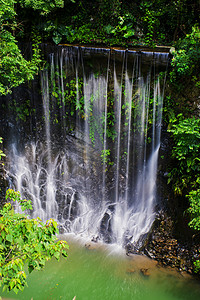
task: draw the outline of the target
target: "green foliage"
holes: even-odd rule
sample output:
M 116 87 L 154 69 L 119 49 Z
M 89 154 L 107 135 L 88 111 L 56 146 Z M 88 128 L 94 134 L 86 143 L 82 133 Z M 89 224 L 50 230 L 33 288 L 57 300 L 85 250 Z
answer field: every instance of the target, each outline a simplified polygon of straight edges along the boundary
M 193 25 L 193 32 L 177 43 L 177 48 L 172 62 L 173 68 L 171 75 L 172 80 L 183 74 L 187 75 L 192 73 L 198 63 L 199 49 L 199 31 L 198 26 L 194 26 L 198 16 L 198 6 L 194 0 L 192 6 L 192 11 L 189 6 L 189 1 L 185 0 L 181 0 L 173 2 L 169 2 L 165 0 L 153 1 L 148 0 L 136 2 L 114 0 L 110 1 L 102 0 L 103 1 L 96 0 L 89 2 L 86 0 L 56 0 L 52 1 L 46 0 L 9 0 L 7 1 L 1 1 L 0 12 L 0 64 L 1 68 L 0 78 L 0 94 L 5 94 L 11 91 L 12 88 L 28 80 L 31 80 L 38 71 L 38 67 L 41 62 L 38 45 L 40 42 L 38 35 L 42 36 L 44 43 L 50 40 L 56 43 L 81 43 L 104 44 L 108 46 L 116 45 L 120 46 L 141 45 L 153 46 L 160 43 L 172 43 L 173 35 L 177 38 L 183 35 L 183 31 L 187 33 Z M 18 46 L 18 42 L 22 37 L 26 40 L 33 41 L 33 28 L 38 33 L 34 37 L 33 48 L 34 58 L 30 61 L 24 58 Z
M 0 161 L 3 155 L 4 157 L 5 155 L 1 149 L 0 150 Z M 2 137 L 0 137 L 0 144 L 4 143 L 3 142 Z
M 13 34 L 17 28 L 17 24 L 15 20 L 16 14 L 15 9 L 16 0 L 10 0 L 8 1 L 2 1 L 0 8 L 0 24 L 1 28 L 0 33 L 0 95 L 4 95 L 10 93 L 12 88 L 17 86 L 28 80 L 33 79 L 35 74 L 37 74 L 41 60 L 40 57 L 40 53 L 38 44 L 40 39 L 35 39 L 34 34 L 32 38 L 33 43 L 32 48 L 33 52 L 32 59 L 29 61 L 24 58 L 17 44 L 17 40 Z
M 200 119 L 191 118 L 183 119 L 182 116 L 179 116 L 179 120 L 175 125 L 174 123 L 170 131 L 173 135 L 175 143 L 172 152 L 173 157 L 176 159 L 176 165 L 169 174 L 169 182 L 173 182 L 175 193 L 180 194 L 186 194 L 187 191 L 189 191 L 188 195 L 186 195 L 189 201 L 189 206 L 188 211 L 192 220 L 188 223 L 190 227 L 196 230 L 200 230 L 200 164 Z M 196 261 L 194 264 L 196 273 L 200 270 L 200 262 Z
M 141 18 L 143 22 L 144 30 L 144 40 L 146 44 L 150 46 L 154 46 L 154 41 L 156 29 L 157 26 L 158 28 L 159 23 L 158 18 L 155 17 L 155 13 L 154 11 L 150 9 L 150 4 L 146 2 L 142 2 L 140 8 L 145 12 L 143 17 Z
M 52 1 L 44 0 L 20 0 L 18 1 L 22 7 L 33 8 L 31 9 L 40 11 L 41 14 L 47 14 L 53 10 L 53 9 L 58 8 L 63 8 L 64 6 L 64 0 L 56 0 Z M 74 2 L 73 0 L 72 2 Z
M 12 88 L 17 86 L 21 84 L 27 80 L 31 80 L 38 71 L 38 65 L 40 61 L 38 53 L 38 48 L 34 48 L 34 52 L 32 61 L 27 61 L 22 55 L 18 47 L 15 39 L 10 32 L 4 30 L 0 31 L 0 66 L 1 64 L 0 73 L 0 94 L 5 94 L 10 93 Z
M 104 164 L 107 164 L 109 160 L 109 157 L 111 153 L 111 150 L 109 149 L 105 149 L 107 150 L 102 150 L 102 152 L 101 157 Z
M 57 223 L 52 219 L 48 220 L 45 224 L 38 218 L 34 219 L 29 219 L 26 215 L 15 213 L 12 207 L 11 203 L 6 203 L 0 211 L 0 286 L 3 286 L 3 291 L 9 291 L 14 290 L 15 294 L 20 290 L 22 291 L 27 284 L 26 280 L 27 276 L 25 271 L 27 265 L 29 274 L 34 270 L 40 270 L 44 267 L 45 262 L 55 257 L 58 261 L 61 255 L 67 257 L 66 249 L 68 249 L 68 244 L 64 241 L 57 241 L 55 234 L 58 233 Z M 18 202 L 22 210 L 23 211 L 32 209 L 31 200 L 21 199 L 19 192 L 9 189 L 6 195 L 6 199 L 11 201 Z
M 119 37 L 127 39 L 134 36 L 135 35 L 135 31 L 133 27 L 134 18 L 131 18 L 130 14 L 126 14 L 123 16 L 119 16 L 118 19 L 118 24 L 115 26 L 113 26 L 109 24 L 103 27 L 105 31 L 109 36 L 110 34 L 112 39 L 112 35 L 119 38 Z
M 187 34 L 185 38 L 181 40 L 181 38 L 177 43 L 177 50 L 176 50 L 172 53 L 173 55 L 172 64 L 173 69 L 170 74 L 171 80 L 172 81 L 176 81 L 178 77 L 182 76 L 187 76 L 193 74 L 199 74 L 200 52 L 200 29 L 198 26 L 194 26 L 191 33 Z
M 11 105 L 11 110 L 14 110 L 16 113 L 16 120 L 20 120 L 19 119 L 25 122 L 27 120 L 30 115 L 30 111 L 32 111 L 30 104 L 30 100 L 27 100 L 25 103 L 21 104 L 17 103 L 13 98 L 13 105 Z
M 1 149 L 0 150 L 0 161 L 2 157 L 5 157 L 5 155 Z M 2 138 L 1 136 L 0 138 L 0 144 L 2 144 L 3 143 Z
M 200 272 L 200 260 L 196 260 L 194 263 L 194 269 L 196 273 Z
M 196 230 L 200 230 L 200 188 L 198 188 L 200 183 L 200 177 L 199 177 L 195 186 L 198 189 L 192 190 L 191 190 L 187 196 L 190 204 L 190 206 L 188 210 L 192 218 L 192 219 L 189 223 L 189 225 L 190 227 L 195 229 Z
M 63 72 L 63 77 L 62 79 L 60 78 L 61 76 L 59 72 L 56 72 L 55 74 L 59 80 L 64 80 L 64 88 L 62 91 L 57 81 L 53 80 L 52 85 L 52 87 L 50 87 L 52 96 L 53 96 L 52 103 L 54 102 L 53 99 L 56 99 L 58 107 L 60 108 L 64 107 L 65 114 L 64 118 L 66 119 L 70 117 L 70 116 L 74 116 L 75 112 L 77 111 L 78 116 L 82 119 L 86 118 L 85 117 L 84 103 L 83 88 L 83 79 L 81 78 L 76 79 L 72 79 L 66 82 L 66 77 Z
M 95 111 L 94 107 L 99 98 L 99 94 L 103 92 L 98 88 L 91 96 L 89 100 L 85 104 L 84 97 L 83 77 L 75 78 L 66 78 L 63 71 L 62 75 L 63 79 L 63 90 L 60 89 L 59 81 L 61 76 L 60 72 L 56 72 L 56 76 L 59 80 L 53 80 L 50 89 L 52 89 L 51 93 L 53 97 L 51 103 L 53 104 L 53 99 L 56 99 L 58 107 L 63 109 L 65 113 L 64 117 L 68 123 L 72 130 L 72 123 L 69 118 L 72 117 L 76 114 L 76 118 L 79 118 L 79 120 L 87 120 L 89 127 L 89 136 L 94 146 L 95 144 L 95 138 L 99 139 L 103 145 L 104 133 L 105 116 L 103 111 L 101 115 L 97 115 L 93 112 Z M 107 121 L 107 126 L 106 137 L 112 140 L 116 138 L 115 124 L 114 101 L 113 97 L 110 93 L 107 100 L 108 104 Z M 54 123 L 58 123 L 57 117 L 55 115 L 54 119 Z
M 85 0 L 69 1 L 65 1 L 65 5 L 62 9 L 62 4 L 58 0 L 58 5 L 53 7 L 55 1 L 51 3 L 52 7 L 49 7 L 48 1 L 27 1 L 23 0 L 22 2 L 30 2 L 30 4 L 23 7 L 32 7 L 39 10 L 42 13 L 36 17 L 36 25 L 40 30 L 41 35 L 46 39 L 52 40 L 56 43 L 90 43 L 105 44 L 108 46 L 116 45 L 120 46 L 141 45 L 154 46 L 157 44 L 171 44 L 174 37 L 178 38 L 183 35 L 182 28 L 188 33 L 191 28 L 191 24 L 195 24 L 196 16 L 199 13 L 195 10 L 189 11 L 186 0 L 181 0 L 173 2 L 169 2 L 165 0 L 153 1 L 148 0 L 135 2 L 114 0 L 110 1 L 102 0 L 95 0 L 91 2 Z M 57 14 L 51 13 L 50 17 L 46 14 L 51 10 L 55 11 L 56 6 L 59 10 L 59 19 Z M 45 2 L 42 7 L 41 2 Z M 41 14 L 46 16 L 41 18 Z
M 71 26 L 67 26 L 60 24 L 59 25 L 56 18 L 55 22 L 54 20 L 48 20 L 47 22 L 43 24 L 42 28 L 47 35 L 51 35 L 53 40 L 55 44 L 59 44 L 62 40 L 62 39 L 66 39 L 70 41 L 68 42 L 72 42 L 76 39 L 72 36 L 74 35 L 74 31 L 72 31 L 72 27 Z
M 104 149 L 106 150 L 102 150 L 101 153 L 102 164 L 104 164 L 108 166 L 112 166 L 114 163 L 111 159 L 111 150 L 109 149 Z M 107 168 L 106 167 L 105 171 L 109 170 Z
M 110 108 L 109 106 L 109 111 L 107 113 L 107 130 L 106 134 L 107 138 L 111 139 L 113 142 L 116 138 L 117 134 L 115 128 L 116 119 L 115 116 L 114 111 L 110 110 L 112 109 L 112 105 Z M 111 101 L 112 103 L 112 100 Z
M 177 143 L 173 150 L 174 151 L 174 155 L 179 159 L 177 160 L 185 160 L 189 156 L 194 155 L 193 159 L 196 160 L 200 161 L 196 156 L 199 152 L 200 146 L 199 140 L 200 142 L 200 120 L 193 117 L 194 118 L 182 119 L 177 123 L 179 124 L 174 124 L 172 130 L 169 130 L 172 132 Z M 189 168 L 192 164 L 197 164 L 197 161 L 192 162 L 187 160 L 187 164 Z M 196 169 L 193 170 L 196 171 Z
M 75 79 L 70 80 L 70 82 L 66 83 L 66 89 L 64 93 L 65 97 L 64 99 L 65 105 L 68 105 L 70 109 L 67 110 L 70 111 L 71 116 L 73 116 L 74 112 L 77 111 L 79 116 L 79 117 L 84 118 L 84 105 L 83 86 L 83 79 L 79 77 L 77 80 Z
M 167 94 L 164 98 L 163 113 L 163 121 L 168 124 L 168 129 L 171 129 L 172 124 L 176 122 L 174 121 L 177 121 L 176 112 L 176 106 L 180 105 L 181 104 L 177 101 L 171 96 L 167 96 Z
M 19 6 L 21 11 L 22 7 L 26 12 L 26 8 L 39 11 L 41 15 L 46 15 L 56 8 L 64 8 L 64 0 L 47 1 L 49 0 L 9 0 L 7 1 L 1 1 L 0 12 L 0 95 L 4 95 L 11 92 L 12 88 L 16 87 L 26 81 L 33 79 L 38 72 L 41 61 L 39 46 L 40 40 L 39 36 L 32 32 L 31 31 L 32 49 L 32 56 L 31 60 L 25 59 L 18 46 L 18 42 L 16 37 L 21 35 L 24 29 L 22 25 L 17 23 L 18 14 L 16 10 Z M 60 40 L 59 32 L 52 37 L 57 44 Z M 22 31 L 18 33 L 19 29 Z M 22 23 L 24 22 L 22 19 Z
M 175 159 L 175 165 L 172 170 L 169 174 L 169 178 L 168 182 L 172 182 L 175 193 L 182 195 L 186 195 L 189 202 L 189 207 L 187 211 L 189 213 L 191 220 L 188 225 L 195 230 L 200 230 L 200 119 L 192 118 L 184 118 L 180 115 L 178 120 L 172 125 L 172 129 L 168 130 L 173 134 L 175 144 L 172 151 L 172 155 Z M 194 262 L 194 268 L 195 272 L 200 272 L 200 261 L 198 260 Z
M 176 165 L 169 174 L 169 178 L 168 182 L 171 182 L 173 180 L 174 185 L 174 189 L 177 194 L 182 194 L 183 190 L 189 188 L 194 185 L 199 176 L 200 168 L 200 119 L 191 118 L 185 119 L 180 117 L 179 121 L 173 125 L 171 130 L 168 130 L 173 134 L 175 145 L 172 151 L 172 155 L 177 161 Z
M 1 0 L 0 13 L 0 25 L 3 26 L 9 26 L 13 23 L 13 19 L 16 15 L 15 8 L 14 10 L 14 5 L 15 5 L 17 1 L 15 0 L 6 0 L 2 1 Z
M 189 193 L 187 196 L 190 206 L 188 209 L 188 211 L 191 217 L 191 221 L 189 222 L 189 226 L 194 229 L 199 231 L 200 229 L 200 177 L 198 177 L 196 183 L 193 187 L 193 188 Z M 198 273 L 200 272 L 200 260 L 196 260 L 195 262 L 194 260 L 194 270 L 197 274 Z

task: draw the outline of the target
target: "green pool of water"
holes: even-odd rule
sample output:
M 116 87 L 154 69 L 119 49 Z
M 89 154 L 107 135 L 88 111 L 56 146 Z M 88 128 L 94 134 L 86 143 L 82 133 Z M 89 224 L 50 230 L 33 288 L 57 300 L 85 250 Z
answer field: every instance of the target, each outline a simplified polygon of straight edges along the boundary
M 187 300 L 200 300 L 200 284 L 196 281 L 188 277 L 184 277 L 171 269 L 165 269 L 157 266 L 156 263 L 146 258 L 139 256 L 128 257 L 118 252 L 114 254 L 102 247 L 98 249 L 88 249 L 82 245 L 69 240 L 70 249 L 68 260 L 62 259 L 58 262 L 54 260 L 48 263 L 43 271 L 35 271 L 28 276 L 28 286 L 24 290 L 16 295 L 12 293 L 7 294 L 3 292 L 2 297 L 11 299 L 28 300 L 55 300 L 59 299 L 72 300 L 76 295 L 76 300 L 178 300 L 182 299 Z M 146 269 L 147 277 L 141 271 L 141 269 Z M 111 251 L 116 250 L 114 246 Z

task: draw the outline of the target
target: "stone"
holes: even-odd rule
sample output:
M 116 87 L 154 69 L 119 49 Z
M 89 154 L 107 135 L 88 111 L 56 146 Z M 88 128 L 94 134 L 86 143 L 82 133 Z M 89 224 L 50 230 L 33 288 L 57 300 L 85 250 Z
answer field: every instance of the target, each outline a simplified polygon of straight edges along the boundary
M 97 242 L 91 242 L 93 241 L 86 243 L 85 246 L 86 249 L 91 250 L 105 249 L 105 245 Z
M 143 275 L 146 277 L 149 277 L 150 275 L 149 269 L 143 268 L 141 268 L 140 271 L 142 274 Z

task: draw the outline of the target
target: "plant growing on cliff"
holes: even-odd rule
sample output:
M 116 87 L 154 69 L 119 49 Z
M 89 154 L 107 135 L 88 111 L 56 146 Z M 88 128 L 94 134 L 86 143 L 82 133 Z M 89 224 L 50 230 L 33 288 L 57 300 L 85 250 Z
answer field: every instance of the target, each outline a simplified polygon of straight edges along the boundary
M 168 182 L 173 181 L 174 190 L 177 194 L 181 194 L 185 191 L 191 190 L 191 187 L 195 186 L 196 183 L 199 177 L 200 167 L 200 119 L 192 118 L 188 118 L 184 119 L 180 115 L 179 121 L 172 125 L 172 129 L 168 130 L 173 134 L 175 144 L 172 151 L 172 155 L 176 160 L 176 165 L 169 174 L 169 178 Z
M 1 157 L 5 156 L 5 155 L 1 149 L 0 150 L 0 159 L 1 161 Z M 2 144 L 3 140 L 2 142 L 2 137 L 0 137 L 0 144 Z
M 0 286 L 3 286 L 3 291 L 9 291 L 14 290 L 15 294 L 20 290 L 22 291 L 27 284 L 26 280 L 27 276 L 25 270 L 25 266 L 28 266 L 28 272 L 30 273 L 34 270 L 38 270 L 42 269 L 47 261 L 54 257 L 58 260 L 62 254 L 65 258 L 67 255 L 66 249 L 68 249 L 68 244 L 64 241 L 57 241 L 55 234 L 58 233 L 57 223 L 52 219 L 48 220 L 45 224 L 38 218 L 34 219 L 30 219 L 24 214 L 15 213 L 11 204 L 12 203 L 6 203 L 0 211 Z M 17 201 L 23 211 L 32 209 L 31 200 L 21 199 L 19 192 L 8 189 L 6 196 L 6 200 Z
M 184 118 L 182 114 L 177 116 L 172 124 L 172 128 L 169 130 L 172 134 L 174 139 L 174 146 L 172 150 L 172 156 L 174 159 L 174 165 L 171 171 L 168 176 L 169 176 L 168 182 L 171 182 L 175 192 L 177 194 L 188 199 L 188 207 L 187 212 L 190 217 L 190 221 L 188 225 L 195 230 L 199 231 L 200 229 L 200 163 L 200 119 L 195 117 L 189 118 Z M 200 260 L 194 259 L 194 271 L 198 273 L 200 270 Z
M 198 177 L 195 186 L 193 187 L 193 191 L 192 189 L 187 196 L 188 200 L 189 200 L 190 206 L 188 209 L 188 213 L 189 212 L 191 217 L 191 221 L 189 222 L 189 226 L 194 229 L 200 231 L 200 177 Z M 198 273 L 200 272 L 200 260 L 195 260 L 194 263 L 194 270 L 197 274 Z
M 176 50 L 174 50 L 173 55 L 172 63 L 171 64 L 173 68 L 170 74 L 171 81 L 176 82 L 177 78 L 181 79 L 185 76 L 192 75 L 197 75 L 199 74 L 199 70 L 200 50 L 200 29 L 198 26 L 194 26 L 191 33 L 186 35 L 185 39 L 181 39 L 177 42 L 176 46 Z
M 189 200 L 190 206 L 188 210 L 192 218 L 189 224 L 190 227 L 195 229 L 196 230 L 200 230 L 200 178 L 199 176 L 196 182 L 197 189 L 191 190 L 187 196 L 187 197 Z
M 19 25 L 17 21 L 17 8 L 20 7 L 20 9 L 25 8 L 31 8 L 39 11 L 41 15 L 45 15 L 57 7 L 64 7 L 64 0 L 55 0 L 54 2 L 45 0 L 8 0 L 6 1 L 1 1 L 0 10 L 0 95 L 4 95 L 11 92 L 11 88 L 18 86 L 24 82 L 33 79 L 34 75 L 37 74 L 41 60 L 39 46 L 38 48 L 39 41 L 38 36 L 35 40 L 35 35 L 31 32 L 32 46 L 32 56 L 31 60 L 28 60 L 23 56 L 18 44 L 16 37 L 19 31 L 22 35 L 23 29 L 22 24 L 23 22 Z
M 184 119 L 181 115 L 178 122 L 173 125 L 171 130 L 169 130 L 173 135 L 175 144 L 172 151 L 172 155 L 175 159 L 175 163 L 176 165 L 169 174 L 169 182 L 173 183 L 175 193 L 181 195 L 185 195 L 189 201 L 189 207 L 187 211 L 190 215 L 191 219 L 189 226 L 194 229 L 200 231 L 200 164 L 200 119 L 192 118 L 186 118 Z M 196 260 L 194 263 L 194 268 L 195 272 L 200 272 L 200 261 Z

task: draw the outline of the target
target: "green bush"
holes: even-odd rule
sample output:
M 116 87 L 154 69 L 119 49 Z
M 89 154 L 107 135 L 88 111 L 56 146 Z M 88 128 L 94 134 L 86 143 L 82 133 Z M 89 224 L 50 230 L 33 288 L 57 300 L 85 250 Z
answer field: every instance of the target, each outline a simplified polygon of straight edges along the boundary
M 176 45 L 177 50 L 176 50 L 172 53 L 173 57 L 171 65 L 172 65 L 173 69 L 170 74 L 171 78 L 171 81 L 176 81 L 178 77 L 179 78 L 185 76 L 187 76 L 193 74 L 199 74 L 200 66 L 199 68 L 200 62 L 200 29 L 198 26 L 194 26 L 191 33 L 187 34 L 185 38 L 178 41 Z
M 168 182 L 174 181 L 173 182 L 174 189 L 177 194 L 181 194 L 185 190 L 190 190 L 191 188 L 196 182 L 199 177 L 200 167 L 200 119 L 192 118 L 183 119 L 181 115 L 178 122 L 172 125 L 172 129 L 168 130 L 173 134 L 175 144 L 172 151 L 172 155 L 176 160 L 176 165 L 169 174 L 169 178 Z
M 38 270 L 42 269 L 47 261 L 54 257 L 59 261 L 60 255 L 67 257 L 66 249 L 68 249 L 68 244 L 64 241 L 57 241 L 56 234 L 58 232 L 57 223 L 52 219 L 49 220 L 44 224 L 39 218 L 31 219 L 27 216 L 23 214 L 15 213 L 11 204 L 12 203 L 6 203 L 0 211 L 0 287 L 3 286 L 3 291 L 9 291 L 13 290 L 17 293 L 20 289 L 22 291 L 27 284 L 26 277 L 25 267 L 28 266 L 28 272 L 30 273 L 34 270 Z M 21 199 L 19 192 L 9 189 L 6 195 L 6 199 L 12 201 L 17 201 L 23 211 L 32 209 L 31 200 Z

